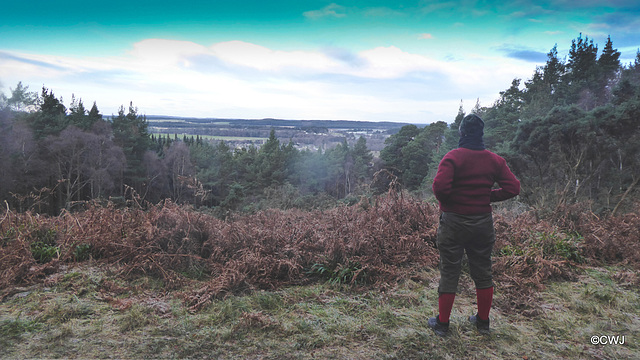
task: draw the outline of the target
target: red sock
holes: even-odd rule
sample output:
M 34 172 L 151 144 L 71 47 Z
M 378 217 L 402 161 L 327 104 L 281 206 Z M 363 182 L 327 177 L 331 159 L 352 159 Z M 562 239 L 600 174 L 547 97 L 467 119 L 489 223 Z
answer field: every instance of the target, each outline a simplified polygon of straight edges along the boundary
M 450 315 L 455 298 L 456 294 L 454 293 L 441 293 L 438 300 L 439 306 L 439 321 L 442 323 L 448 323 L 449 321 Z
M 477 315 L 479 319 L 483 320 L 487 320 L 489 317 L 489 313 L 491 308 L 494 288 L 490 287 L 485 289 L 476 289 L 477 301 L 478 311 Z

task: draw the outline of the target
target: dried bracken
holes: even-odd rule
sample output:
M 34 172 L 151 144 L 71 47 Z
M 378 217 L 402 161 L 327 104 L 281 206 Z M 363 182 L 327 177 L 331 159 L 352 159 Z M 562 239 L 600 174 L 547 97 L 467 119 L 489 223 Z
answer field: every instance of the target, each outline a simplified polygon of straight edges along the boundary
M 211 266 L 221 273 L 187 299 L 194 308 L 199 308 L 217 296 L 243 289 L 270 289 L 285 285 L 299 284 L 313 280 L 307 275 L 313 266 L 319 264 L 327 268 L 352 270 L 349 278 L 352 283 L 361 280 L 369 285 L 381 285 L 405 279 L 416 267 L 433 267 L 437 262 L 437 252 L 433 245 L 435 240 L 437 211 L 433 208 L 417 201 L 394 196 L 389 196 L 371 204 L 349 207 L 341 207 L 329 211 L 303 212 L 294 209 L 286 212 L 272 210 L 238 218 L 222 224 L 210 223 L 209 238 L 204 244 Z
M 185 301 L 195 310 L 222 296 L 249 290 L 267 289 L 326 280 L 371 288 L 385 288 L 411 277 L 422 269 L 438 267 L 438 255 L 435 243 L 439 211 L 436 207 L 400 193 L 392 192 L 376 199 L 363 199 L 358 205 L 338 207 L 327 211 L 270 210 L 248 215 L 239 215 L 223 220 L 168 201 L 143 209 L 138 206 L 118 208 L 112 204 L 87 204 L 85 211 L 52 217 L 6 211 L 0 215 L 0 299 L 10 293 L 12 287 L 39 282 L 47 275 L 59 270 L 60 265 L 92 259 L 96 262 L 111 265 L 123 278 L 145 274 L 160 278 L 168 289 L 177 289 L 196 278 L 200 287 L 182 292 Z M 498 289 L 497 305 L 504 311 L 536 312 L 536 294 L 550 279 L 571 279 L 582 264 L 618 263 L 638 267 L 640 263 L 640 218 L 635 214 L 603 219 L 572 209 L 566 209 L 551 219 L 541 220 L 527 212 L 514 216 L 495 215 L 496 237 L 494 274 Z

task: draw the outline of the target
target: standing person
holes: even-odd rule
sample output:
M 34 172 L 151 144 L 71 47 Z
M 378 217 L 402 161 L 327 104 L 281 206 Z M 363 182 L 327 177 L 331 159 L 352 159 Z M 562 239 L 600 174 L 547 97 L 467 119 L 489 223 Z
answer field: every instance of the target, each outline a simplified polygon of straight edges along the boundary
M 470 274 L 476 286 L 477 304 L 477 313 L 469 318 L 481 333 L 489 333 L 489 316 L 493 295 L 493 286 L 491 264 L 491 254 L 495 239 L 491 202 L 501 201 L 517 196 L 520 191 L 520 183 L 511 171 L 502 157 L 485 149 L 483 141 L 484 121 L 473 113 L 463 118 L 459 128 L 460 139 L 458 148 L 447 153 L 440 162 L 432 187 L 434 193 L 439 202 L 441 213 L 437 236 L 437 243 L 440 256 L 440 274 L 438 307 L 440 314 L 429 319 L 428 324 L 438 336 L 446 336 L 449 329 L 449 320 L 456 293 L 461 269 L 463 254 L 467 252 Z M 496 182 L 500 188 L 493 188 Z

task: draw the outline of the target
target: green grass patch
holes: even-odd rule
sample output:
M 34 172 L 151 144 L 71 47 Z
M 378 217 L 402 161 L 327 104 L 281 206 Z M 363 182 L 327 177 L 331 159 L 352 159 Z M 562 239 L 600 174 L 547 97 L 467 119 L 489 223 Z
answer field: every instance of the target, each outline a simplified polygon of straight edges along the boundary
M 107 272 L 77 268 L 59 277 L 52 285 L 44 286 L 9 297 L 0 304 L 0 342 L 6 358 L 60 357 L 87 358 L 115 357 L 120 358 L 141 358 L 310 359 L 454 359 L 539 359 L 632 358 L 640 352 L 635 336 L 640 328 L 638 290 L 620 286 L 613 277 L 620 269 L 588 268 L 576 281 L 550 282 L 540 294 L 542 312 L 532 318 L 497 308 L 492 309 L 492 334 L 481 336 L 467 320 L 475 311 L 475 297 L 467 291 L 458 295 L 452 312 L 450 336 L 444 339 L 434 335 L 427 325 L 428 318 L 437 314 L 437 271 L 426 272 L 391 289 L 357 290 L 349 286 L 326 283 L 288 288 L 275 291 L 258 291 L 216 300 L 196 313 L 190 310 L 181 299 L 181 289 L 169 293 L 157 283 L 145 278 L 111 281 Z M 590 336 L 613 335 L 626 336 L 625 345 L 591 345 Z M 132 291 L 120 293 L 116 290 L 127 287 Z M 190 286 L 201 284 L 196 279 Z

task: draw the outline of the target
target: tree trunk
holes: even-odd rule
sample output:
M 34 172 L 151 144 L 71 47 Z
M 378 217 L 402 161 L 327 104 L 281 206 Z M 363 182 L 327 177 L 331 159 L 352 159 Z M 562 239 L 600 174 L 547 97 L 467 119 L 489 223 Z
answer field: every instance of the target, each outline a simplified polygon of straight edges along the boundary
M 616 205 L 613 210 L 611 216 L 615 216 L 621 204 L 626 198 L 627 196 L 639 181 L 640 177 L 634 178 L 634 179 L 632 183 L 627 189 L 622 196 L 620 200 Z

